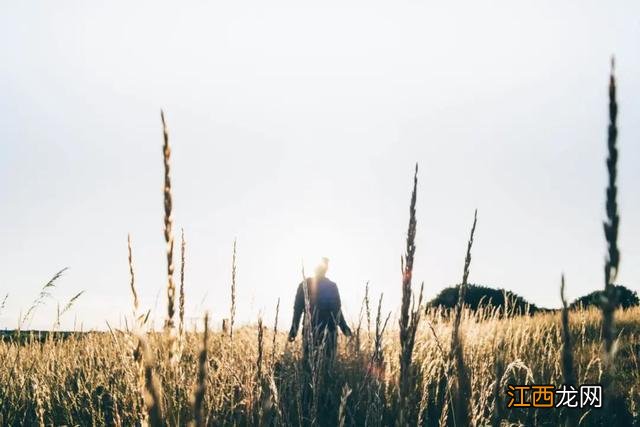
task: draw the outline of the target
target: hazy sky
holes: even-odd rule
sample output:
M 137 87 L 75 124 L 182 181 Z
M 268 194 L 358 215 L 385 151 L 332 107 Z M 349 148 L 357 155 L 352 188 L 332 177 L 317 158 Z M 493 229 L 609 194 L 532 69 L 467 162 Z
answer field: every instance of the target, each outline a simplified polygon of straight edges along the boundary
M 375 296 L 384 291 L 387 310 L 397 310 L 400 292 L 400 256 L 404 249 L 413 166 L 420 162 L 415 287 L 424 279 L 427 298 L 461 279 L 465 248 L 475 207 L 480 212 L 469 281 L 510 289 L 541 306 L 558 307 L 560 273 L 565 271 L 570 299 L 602 287 L 605 246 L 601 223 L 604 213 L 608 71 L 610 54 L 616 54 L 619 89 L 619 187 L 621 268 L 619 282 L 638 290 L 640 278 L 640 2 L 565 1 L 439 2 L 182 2 L 167 6 L 152 2 L 2 2 L 0 14 L 0 299 L 8 292 L 7 306 L 0 314 L 0 327 L 14 328 L 43 285 L 58 269 L 69 266 L 48 303 L 37 311 L 31 327 L 51 328 L 57 300 L 62 304 L 81 289 L 87 291 L 63 320 L 63 327 L 105 328 L 105 321 L 117 325 L 131 309 L 126 242 L 127 232 L 132 234 L 137 283 L 143 307 L 152 308 L 157 319 L 164 317 L 165 295 L 160 108 L 165 109 L 171 136 L 176 239 L 182 226 L 187 236 L 186 315 L 193 319 L 209 309 L 217 323 L 228 314 L 232 245 L 238 240 L 238 321 L 254 321 L 261 312 L 272 323 L 277 299 L 281 298 L 281 325 L 288 325 L 303 258 L 309 271 L 320 254 L 331 258 L 329 276 L 339 284 L 347 319 L 356 319 L 367 279 Z

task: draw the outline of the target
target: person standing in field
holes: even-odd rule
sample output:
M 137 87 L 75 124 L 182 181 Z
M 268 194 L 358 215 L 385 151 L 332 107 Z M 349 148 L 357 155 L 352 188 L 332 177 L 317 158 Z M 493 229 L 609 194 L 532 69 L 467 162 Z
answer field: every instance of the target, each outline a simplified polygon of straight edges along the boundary
M 314 277 L 308 278 L 299 284 L 296 294 L 292 324 L 289 335 L 289 342 L 294 341 L 299 328 L 299 324 L 303 314 L 307 317 L 305 299 L 308 297 L 310 321 L 304 320 L 303 331 L 303 344 L 305 356 L 308 356 L 310 348 L 316 348 L 323 346 L 325 355 L 331 358 L 335 355 L 337 340 L 337 328 L 339 328 L 345 336 L 350 337 L 352 333 L 342 314 L 340 297 L 337 285 L 326 277 L 329 262 L 328 258 L 322 258 L 320 264 L 316 267 Z M 307 324 L 311 327 L 311 334 L 306 330 Z M 307 341 L 312 337 L 312 343 Z

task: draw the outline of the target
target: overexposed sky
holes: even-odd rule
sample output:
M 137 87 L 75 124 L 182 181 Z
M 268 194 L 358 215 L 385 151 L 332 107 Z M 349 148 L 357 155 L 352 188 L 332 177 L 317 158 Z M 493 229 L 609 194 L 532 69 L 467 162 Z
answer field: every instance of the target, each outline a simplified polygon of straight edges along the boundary
M 164 316 L 165 296 L 160 108 L 165 109 L 171 137 L 176 240 L 183 226 L 188 240 L 186 281 L 187 317 L 196 318 L 208 309 L 216 322 L 228 315 L 232 241 L 238 240 L 238 322 L 253 322 L 261 312 L 271 324 L 277 299 L 281 297 L 281 324 L 288 328 L 303 258 L 309 270 L 321 254 L 331 259 L 329 276 L 339 284 L 347 319 L 356 319 L 367 279 L 375 296 L 384 291 L 387 310 L 397 310 L 400 293 L 400 256 L 404 249 L 413 166 L 420 162 L 415 287 L 424 279 L 427 298 L 460 280 L 467 238 L 475 207 L 480 213 L 469 281 L 509 289 L 540 306 L 558 307 L 560 273 L 565 271 L 570 299 L 602 287 L 605 246 L 601 224 L 604 214 L 608 71 L 610 54 L 616 55 L 619 90 L 619 187 L 621 268 L 619 282 L 638 291 L 640 276 L 640 3 L 629 1 L 434 2 L 308 2 L 244 2 L 38 2 L 3 2 L 0 10 L 0 300 L 8 292 L 7 306 L 0 314 L 0 327 L 14 328 L 43 285 L 60 268 L 70 266 L 45 306 L 39 308 L 30 327 L 51 328 L 56 306 L 81 290 L 86 292 L 62 321 L 63 329 L 82 324 L 85 329 L 119 325 L 131 309 L 125 236 L 132 234 L 138 288 L 142 302 L 159 320 Z

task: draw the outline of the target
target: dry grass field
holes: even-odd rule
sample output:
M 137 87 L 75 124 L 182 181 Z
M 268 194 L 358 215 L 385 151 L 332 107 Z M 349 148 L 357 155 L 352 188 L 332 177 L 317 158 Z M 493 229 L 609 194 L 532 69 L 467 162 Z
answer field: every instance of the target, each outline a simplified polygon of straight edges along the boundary
M 193 421 L 194 393 L 198 385 L 199 358 L 203 339 L 203 333 L 186 333 L 180 356 L 172 364 L 162 334 L 147 336 L 147 365 L 136 361 L 137 338 L 131 332 L 75 334 L 63 340 L 46 339 L 42 342 L 35 339 L 25 344 L 3 343 L 0 347 L 0 357 L 4 362 L 0 373 L 1 425 L 139 425 L 149 419 L 144 402 L 146 387 L 145 367 L 152 370 L 166 422 L 171 425 L 183 425 Z M 338 355 L 330 374 L 317 379 L 317 410 L 303 404 L 303 382 L 310 377 L 301 367 L 300 343 L 287 343 L 285 334 L 264 330 L 260 340 L 257 326 L 239 328 L 232 339 L 222 332 L 208 333 L 205 388 L 201 405 L 204 423 L 208 425 L 338 425 L 394 425 L 398 415 L 398 385 L 400 350 L 397 330 L 386 331 L 382 337 L 383 368 L 375 369 L 375 318 L 369 332 L 365 315 L 360 333 L 351 340 L 341 339 Z M 562 361 L 562 325 L 558 314 L 540 314 L 534 316 L 499 318 L 498 313 L 473 313 L 464 311 L 460 330 L 464 338 L 464 355 L 471 382 L 470 419 L 473 425 L 560 425 L 566 414 L 556 409 L 506 409 L 506 384 L 563 384 Z M 420 425 L 453 425 L 448 364 L 452 324 L 439 312 L 430 312 L 421 320 L 413 356 L 414 384 L 409 397 L 407 419 L 420 420 Z M 614 393 L 623 400 L 630 416 L 637 422 L 640 418 L 640 368 L 638 360 L 640 345 L 640 309 L 617 312 L 617 323 L 621 330 L 616 360 Z M 570 326 L 573 339 L 576 375 L 579 384 L 601 382 L 604 369 L 601 350 L 600 312 L 591 310 L 573 313 Z M 604 409 L 578 412 L 581 425 L 600 425 Z
M 153 331 L 147 322 L 148 314 L 139 313 L 132 249 L 129 240 L 130 289 L 134 308 L 126 329 L 40 337 L 33 334 L 5 336 L 0 345 L 0 425 L 104 425 L 108 426 L 249 425 L 370 426 L 597 425 L 640 425 L 640 307 L 616 311 L 614 285 L 620 257 L 617 243 L 619 218 L 616 198 L 617 146 L 615 83 L 612 75 L 610 85 L 605 233 L 607 248 L 601 308 L 573 311 L 566 308 L 525 317 L 512 313 L 508 306 L 471 312 L 463 303 L 471 265 L 476 216 L 470 233 L 457 306 L 449 311 L 426 308 L 412 281 L 416 229 L 417 167 L 410 201 L 409 220 L 401 277 L 402 301 L 397 322 L 388 316 L 365 291 L 359 322 L 351 338 L 340 337 L 336 359 L 329 358 L 309 339 L 305 358 L 299 339 L 291 344 L 279 329 L 277 316 L 272 330 L 264 327 L 260 318 L 256 325 L 234 325 L 236 299 L 234 279 L 231 284 L 232 308 L 224 330 L 210 330 L 207 314 L 197 332 L 184 327 L 184 276 L 175 274 L 169 139 L 164 117 L 164 234 L 167 245 L 167 304 L 163 331 Z M 602 384 L 602 408 L 508 408 L 507 386 L 532 384 L 559 386 L 563 384 Z M 179 246 L 180 272 L 184 267 L 184 238 Z M 558 279 L 559 295 L 563 294 L 564 279 Z M 53 286 L 58 275 L 42 289 Z

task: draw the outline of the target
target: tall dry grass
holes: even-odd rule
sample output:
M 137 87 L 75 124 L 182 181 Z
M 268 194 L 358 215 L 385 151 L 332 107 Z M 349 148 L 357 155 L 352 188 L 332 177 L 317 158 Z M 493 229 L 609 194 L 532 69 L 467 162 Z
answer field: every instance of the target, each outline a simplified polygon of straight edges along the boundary
M 202 345 L 198 360 L 198 365 L 197 378 L 194 392 L 193 403 L 193 425 L 196 427 L 201 427 L 206 426 L 206 419 L 203 407 L 207 388 L 208 366 L 209 363 L 208 356 L 209 324 L 209 317 L 207 312 L 204 318 L 204 329 Z
M 147 416 L 152 425 L 162 425 L 163 420 L 194 421 L 193 384 L 198 383 L 203 333 L 185 333 L 185 348 L 177 368 L 182 374 L 176 377 L 167 363 L 162 333 L 144 333 L 144 404 L 138 385 L 138 369 L 128 350 L 127 332 L 114 329 L 114 333 L 92 333 L 73 335 L 64 340 L 39 341 L 36 336 L 22 344 L 7 342 L 0 344 L 0 359 L 8 362 L 0 370 L 0 413 L 5 425 L 27 425 L 41 413 L 45 425 L 102 425 L 105 415 L 100 400 L 95 400 L 94 394 L 99 385 L 110 393 L 122 425 L 135 425 Z M 205 362 L 206 391 L 201 404 L 203 417 L 211 425 L 253 425 L 265 401 L 272 402 L 273 425 L 297 425 L 308 415 L 298 403 L 304 390 L 301 348 L 287 344 L 285 333 L 276 336 L 278 347 L 275 358 L 262 357 L 263 384 L 259 383 L 257 332 L 255 325 L 237 328 L 231 352 L 229 338 L 220 331 L 210 331 Z M 495 380 L 504 405 L 507 400 L 504 389 L 508 383 L 563 383 L 562 326 L 557 314 L 551 313 L 505 319 L 494 312 L 473 313 L 464 308 L 459 332 L 465 337 L 464 349 L 466 366 L 472 372 L 469 417 L 473 425 L 492 425 L 500 410 L 493 406 Z M 400 370 L 398 331 L 392 328 L 380 336 L 384 370 L 376 370 L 368 361 L 374 358 L 373 348 L 362 347 L 363 359 L 357 359 L 345 339 L 340 341 L 331 378 L 325 378 L 318 397 L 322 411 L 318 412 L 317 425 L 337 425 L 339 418 L 340 401 L 345 383 L 351 390 L 342 410 L 345 425 L 361 425 L 364 419 L 370 425 L 394 425 L 397 419 L 397 382 Z M 420 415 L 420 425 L 438 425 L 445 408 L 446 367 L 449 355 L 440 352 L 436 338 L 426 325 L 431 322 L 440 342 L 452 335 L 451 318 L 443 311 L 431 311 L 423 320 L 417 333 L 413 359 L 418 383 L 414 398 L 423 404 L 413 409 Z M 620 377 L 620 386 L 614 392 L 624 400 L 633 420 L 640 421 L 640 378 L 637 374 L 637 355 L 640 332 L 640 308 L 615 312 L 621 332 L 615 373 Z M 599 383 L 603 373 L 600 335 L 601 317 L 597 310 L 574 311 L 570 318 L 577 383 Z M 558 425 L 563 421 L 560 411 L 509 409 L 502 406 L 499 422 L 529 425 Z M 578 410 L 583 425 L 600 425 L 602 412 Z M 505 362 L 504 370 L 496 377 L 496 363 L 501 357 Z M 39 403 L 35 401 L 34 388 L 38 390 Z M 270 389 L 268 398 L 263 391 L 265 385 Z M 447 417 L 444 425 L 454 425 Z
M 172 200 L 170 170 L 171 147 L 170 149 L 168 130 L 165 119 L 164 111 L 161 111 L 161 116 L 163 136 L 164 183 L 164 236 L 166 244 L 167 274 L 167 314 L 165 322 L 165 331 L 172 335 L 174 326 L 175 304 L 174 263 L 173 265 L 174 242 L 173 233 Z
M 421 287 L 418 300 L 417 309 L 412 288 L 413 265 L 415 254 L 415 239 L 417 226 L 416 211 L 418 175 L 418 167 L 416 163 L 409 212 L 409 222 L 407 234 L 405 255 L 401 258 L 402 284 L 402 295 L 399 324 L 400 364 L 398 391 L 399 395 L 397 424 L 401 426 L 414 424 L 417 419 L 415 408 L 415 403 L 412 399 L 416 385 L 414 368 L 412 362 L 416 334 L 419 324 L 424 283 Z
M 562 366 L 563 382 L 565 385 L 578 386 L 574 367 L 574 362 L 572 336 L 569 320 L 569 311 L 567 302 L 565 298 L 565 279 L 564 274 L 561 277 L 560 295 L 562 304 L 561 318 L 562 328 Z M 565 425 L 568 427 L 572 427 L 577 425 L 578 421 L 576 417 L 576 411 L 568 409 L 565 418 Z
M 231 339 L 233 339 L 233 331 L 235 319 L 236 309 L 236 290 L 237 260 L 237 243 L 235 239 L 233 245 L 231 284 L 231 303 L 230 307 L 229 330 L 229 334 Z
M 180 279 L 179 302 L 179 335 L 181 342 L 184 337 L 184 331 L 185 327 L 184 325 L 185 303 L 185 293 L 184 286 L 185 274 L 186 254 L 185 256 L 186 248 L 186 243 L 184 235 L 184 229 L 181 229 L 181 234 L 180 257 L 181 261 L 180 268 Z
M 470 374 L 465 363 L 463 348 L 463 339 L 460 334 L 460 324 L 465 298 L 465 293 L 470 269 L 471 259 L 471 253 L 477 221 L 477 209 L 474 214 L 474 219 L 469 238 L 467 248 L 464 265 L 462 281 L 459 286 L 458 297 L 454 315 L 449 362 L 449 372 L 455 371 L 455 379 L 449 374 L 449 379 L 454 383 L 453 394 L 453 421 L 454 425 L 461 425 L 465 426 L 470 424 L 470 414 L 469 401 L 471 394 Z
M 613 285 L 616 279 L 620 260 L 620 252 L 617 244 L 619 221 L 617 202 L 617 160 L 618 156 L 617 141 L 617 113 L 616 86 L 614 72 L 614 60 L 612 59 L 609 87 L 609 120 L 607 146 L 608 150 L 608 156 L 606 162 L 608 175 L 608 185 L 606 191 L 606 219 L 603 225 L 607 248 L 607 252 L 604 269 L 605 291 L 602 307 L 603 317 L 603 333 L 605 356 L 610 364 L 612 362 L 615 331 L 614 318 L 614 312 L 616 297 Z

